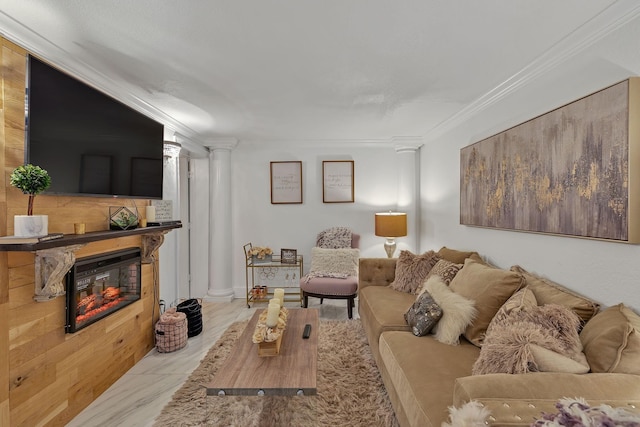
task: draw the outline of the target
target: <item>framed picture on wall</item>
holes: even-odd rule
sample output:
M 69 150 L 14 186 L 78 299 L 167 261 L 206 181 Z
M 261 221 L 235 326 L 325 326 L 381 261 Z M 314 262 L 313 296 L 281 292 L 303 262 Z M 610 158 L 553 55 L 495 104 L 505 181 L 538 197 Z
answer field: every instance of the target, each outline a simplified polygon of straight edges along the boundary
M 323 161 L 322 165 L 323 181 L 323 203 L 354 203 L 354 161 L 350 160 L 341 160 L 339 161 Z
M 302 161 L 272 161 L 270 165 L 271 199 L 271 204 L 302 204 Z

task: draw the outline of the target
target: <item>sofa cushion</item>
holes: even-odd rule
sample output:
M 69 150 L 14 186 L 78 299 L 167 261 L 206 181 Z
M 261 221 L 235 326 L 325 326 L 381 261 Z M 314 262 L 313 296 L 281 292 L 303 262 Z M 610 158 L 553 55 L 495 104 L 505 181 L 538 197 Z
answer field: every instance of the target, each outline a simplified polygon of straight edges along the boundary
M 481 346 L 488 326 L 495 315 L 505 302 L 518 290 L 523 286 L 524 280 L 520 273 L 494 268 L 472 259 L 467 259 L 463 267 L 450 283 L 450 288 L 455 292 L 467 298 L 475 301 L 478 314 L 474 321 L 466 329 L 464 335 L 468 340 L 476 345 Z
M 475 317 L 477 313 L 474 301 L 453 292 L 443 281 L 439 276 L 434 276 L 427 280 L 425 285 L 426 293 L 430 294 L 442 310 L 442 317 L 433 328 L 436 340 L 449 345 L 458 345 L 460 336 Z
M 464 264 L 465 260 L 473 255 L 477 255 L 479 257 L 478 253 L 475 251 L 462 251 L 448 248 L 444 246 L 437 252 L 441 258 L 457 264 Z
M 460 377 L 455 380 L 453 406 L 460 406 L 469 401 L 474 400 L 481 403 L 490 410 L 493 418 L 491 425 L 507 426 L 520 425 L 529 426 L 533 420 L 539 418 L 542 412 L 552 413 L 556 411 L 555 405 L 559 399 L 569 396 L 580 396 L 591 402 L 603 403 L 615 407 L 640 408 L 640 383 L 637 376 L 625 374 L 594 374 L 580 375 L 565 373 L 538 372 L 526 374 L 495 374 Z
M 432 296 L 428 292 L 424 292 L 418 297 L 414 303 L 405 314 L 404 317 L 412 332 L 416 336 L 423 336 L 430 332 L 442 316 L 443 312 L 441 308 L 434 300 Z
M 391 282 L 390 287 L 397 291 L 413 293 L 415 294 L 415 290 L 421 285 L 430 271 L 440 258 L 434 251 L 428 251 L 423 254 L 419 255 L 414 254 L 407 250 L 402 250 L 397 261 L 394 280 Z
M 593 372 L 626 373 L 640 375 L 640 316 L 622 304 L 618 304 L 599 313 L 585 325 L 580 334 L 586 356 Z
M 300 289 L 306 292 L 314 294 L 332 296 L 345 296 L 356 295 L 358 288 L 358 278 L 355 276 L 348 276 L 344 278 L 320 277 L 309 278 L 303 277 L 300 281 Z
M 464 340 L 457 346 L 452 346 L 438 342 L 432 336 L 416 337 L 409 332 L 387 331 L 380 336 L 380 357 L 384 366 L 383 377 L 387 389 L 393 387 L 409 421 L 407 425 L 415 426 L 438 427 L 448 418 L 448 408 L 452 403 L 454 383 L 456 378 L 471 375 L 471 367 L 479 352 L 478 348 Z M 399 407 L 398 402 L 394 402 L 394 407 Z
M 570 290 L 559 284 L 531 273 L 516 265 L 511 267 L 511 271 L 517 272 L 523 275 L 528 287 L 535 295 L 539 305 L 550 304 L 557 304 L 565 306 L 577 313 L 584 323 L 593 317 L 599 310 L 599 304 Z
M 387 286 L 369 286 L 359 290 L 358 306 L 358 310 L 369 344 L 376 359 L 378 362 L 378 342 L 380 334 L 384 331 L 389 330 L 398 330 L 410 332 L 410 328 L 404 318 L 404 314 L 415 301 L 415 295 L 396 291 Z

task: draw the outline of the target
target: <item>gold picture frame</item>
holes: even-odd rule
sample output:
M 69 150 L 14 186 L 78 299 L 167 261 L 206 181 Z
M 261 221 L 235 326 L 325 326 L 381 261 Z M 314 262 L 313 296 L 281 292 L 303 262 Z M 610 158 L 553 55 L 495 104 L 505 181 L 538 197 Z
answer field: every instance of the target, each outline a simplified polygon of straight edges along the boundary
M 635 118 L 640 112 L 640 78 L 630 78 L 570 103 L 464 148 L 460 152 L 460 223 L 464 225 L 632 243 L 640 243 L 640 198 L 636 190 L 640 184 L 640 126 Z

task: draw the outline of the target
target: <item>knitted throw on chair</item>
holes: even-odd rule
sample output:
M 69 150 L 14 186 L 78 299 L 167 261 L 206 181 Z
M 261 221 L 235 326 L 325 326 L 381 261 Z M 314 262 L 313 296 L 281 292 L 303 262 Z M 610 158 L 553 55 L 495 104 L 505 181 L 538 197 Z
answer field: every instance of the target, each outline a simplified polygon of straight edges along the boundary
M 345 248 L 351 248 L 352 232 L 349 228 L 343 227 L 332 227 L 321 232 L 317 235 L 316 242 L 317 247 L 332 249 Z

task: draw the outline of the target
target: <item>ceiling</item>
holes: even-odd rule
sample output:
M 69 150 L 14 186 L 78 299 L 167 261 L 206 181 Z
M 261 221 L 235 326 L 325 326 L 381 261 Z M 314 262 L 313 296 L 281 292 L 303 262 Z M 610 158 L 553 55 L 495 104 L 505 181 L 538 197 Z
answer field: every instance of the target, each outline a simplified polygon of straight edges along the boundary
M 444 127 L 488 100 L 525 82 L 525 74 L 537 72 L 568 49 L 581 49 L 587 39 L 638 7 L 635 1 L 595 0 L 518 0 L 401 0 L 234 0 L 134 0 L 0 0 L 0 33 L 35 54 L 160 121 L 179 137 L 204 145 L 231 138 L 238 141 L 385 140 L 406 136 L 423 136 Z

